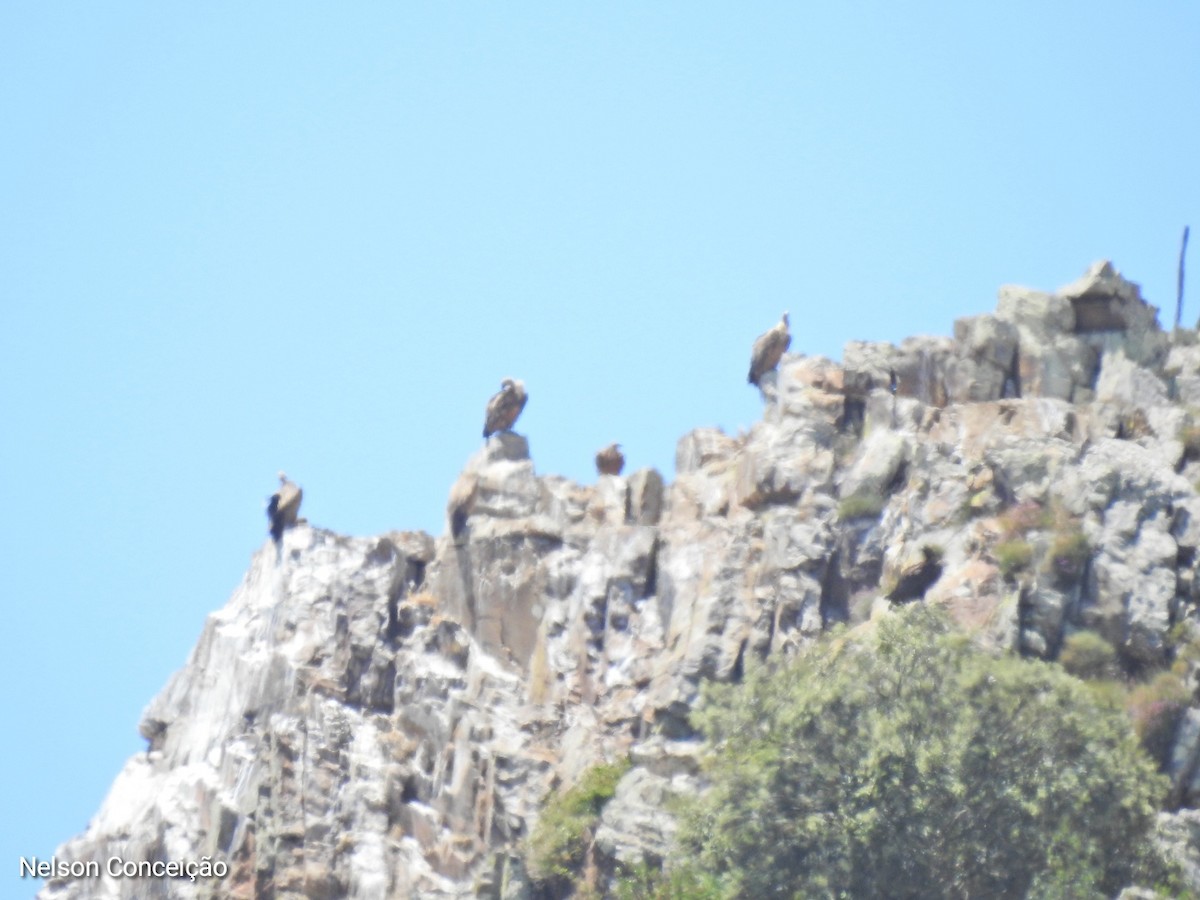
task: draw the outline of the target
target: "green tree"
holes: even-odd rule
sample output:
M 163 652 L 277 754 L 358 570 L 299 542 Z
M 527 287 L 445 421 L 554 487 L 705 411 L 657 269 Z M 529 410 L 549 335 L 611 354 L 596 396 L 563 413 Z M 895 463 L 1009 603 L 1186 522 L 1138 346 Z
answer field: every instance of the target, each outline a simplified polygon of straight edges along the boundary
M 677 868 L 719 883 L 726 897 L 890 897 L 1110 897 L 1132 882 L 1160 883 L 1170 874 L 1149 848 L 1148 835 L 1167 785 L 1138 745 L 1127 717 L 1097 704 L 1083 684 L 1052 665 L 985 653 L 953 631 L 944 616 L 922 603 L 852 634 L 828 640 L 786 666 L 754 672 L 743 685 L 713 687 L 696 719 L 712 744 L 708 771 L 713 787 L 684 815 Z

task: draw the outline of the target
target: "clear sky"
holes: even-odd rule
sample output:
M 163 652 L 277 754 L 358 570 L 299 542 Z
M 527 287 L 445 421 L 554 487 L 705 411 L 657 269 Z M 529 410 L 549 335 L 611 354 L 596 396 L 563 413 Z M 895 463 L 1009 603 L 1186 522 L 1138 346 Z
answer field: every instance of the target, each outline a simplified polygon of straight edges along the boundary
M 7 0 L 0 7 L 0 670 L 4 684 L 0 864 L 15 878 L 18 856 L 45 855 L 85 826 L 126 757 L 144 748 L 135 728 L 142 708 L 186 659 L 209 612 L 223 605 L 265 535 L 264 501 L 282 468 L 305 488 L 304 513 L 315 524 L 358 535 L 415 527 L 441 533 L 447 492 L 463 463 L 479 446 L 484 404 L 506 375 L 525 379 L 531 398 L 517 429 L 529 437 L 537 470 L 591 481 L 593 452 L 620 440 L 631 466 L 673 471 L 675 440 L 694 427 L 746 428 L 761 415 L 758 394 L 745 383 L 750 342 L 790 309 L 795 350 L 838 357 L 845 341 L 950 333 L 954 317 L 990 311 L 1002 282 L 1055 289 L 1107 257 L 1172 321 L 1181 227 L 1200 229 L 1200 3 L 845 3 L 73 3 Z M 1188 324 L 1200 317 L 1200 234 L 1194 235 Z

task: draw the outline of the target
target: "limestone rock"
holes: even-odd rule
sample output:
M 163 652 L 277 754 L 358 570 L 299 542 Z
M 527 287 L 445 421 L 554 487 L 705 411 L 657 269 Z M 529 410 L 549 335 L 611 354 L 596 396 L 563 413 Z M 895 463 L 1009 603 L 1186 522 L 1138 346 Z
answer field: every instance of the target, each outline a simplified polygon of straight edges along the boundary
M 823 432 L 828 435 L 836 428 L 844 413 L 844 374 L 841 366 L 823 357 L 803 357 L 786 354 L 778 369 L 776 405 L 768 408 L 764 417 L 770 421 L 777 421 L 782 416 L 790 416 L 821 424 Z
M 897 432 L 879 429 L 871 432 L 863 441 L 856 460 L 851 466 L 842 481 L 841 492 L 843 496 L 867 495 L 883 497 L 892 492 L 904 475 L 908 463 L 909 451 L 907 440 Z
M 1124 279 L 1108 260 L 1092 264 L 1081 278 L 1059 289 L 1057 296 L 1070 302 L 1075 318 L 1075 330 L 1089 343 L 1103 350 L 1121 348 L 1130 359 L 1141 365 L 1161 366 L 1168 351 L 1168 340 L 1157 324 L 1158 310 L 1142 300 L 1139 286 Z
M 1170 348 L 1164 368 L 1164 373 L 1170 382 L 1172 397 L 1185 406 L 1200 406 L 1200 344 L 1181 344 Z
M 789 422 L 785 425 L 771 426 L 760 423 L 752 428 L 737 461 L 733 488 L 734 498 L 740 505 L 754 509 L 773 504 L 787 504 L 796 502 L 807 492 L 830 489 L 835 467 L 834 453 L 832 449 L 833 431 L 817 427 L 806 427 L 807 423 Z
M 1068 334 L 1073 332 L 1075 325 L 1074 308 L 1067 298 L 1044 292 L 1013 285 L 1004 285 L 999 290 L 996 316 L 999 320 L 1014 324 L 1021 335 L 1031 334 L 1043 341 L 1057 334 Z
M 1146 450 L 1130 442 L 1107 439 L 1094 445 L 1080 462 L 1078 474 L 1081 483 L 1092 486 L 1087 499 L 1094 512 L 1083 521 L 1094 550 L 1080 612 L 1083 623 L 1103 633 L 1113 644 L 1141 663 L 1161 662 L 1179 588 L 1175 568 L 1179 548 L 1171 532 L 1176 522 L 1175 503 L 1194 495 L 1194 489 Z
M 1161 379 L 1152 372 L 1136 364 L 1121 352 L 1105 354 L 1096 385 L 1096 401 L 1102 404 L 1112 404 L 1121 407 L 1148 408 L 1167 402 L 1167 388 Z
M 628 519 L 632 524 L 647 525 L 657 525 L 662 516 L 665 499 L 665 483 L 660 473 L 654 469 L 642 469 L 630 476 L 628 482 L 629 501 L 628 506 Z
M 642 767 L 631 771 L 618 785 L 615 797 L 605 806 L 595 838 L 600 853 L 616 862 L 627 866 L 660 861 L 666 856 L 675 832 L 675 821 L 662 813 L 671 798 L 681 795 L 678 790 L 672 792 L 670 781 Z
M 848 342 L 844 347 L 845 389 L 849 396 L 863 396 L 876 389 L 888 390 L 893 372 L 896 377 L 896 392 L 899 396 L 915 398 L 928 405 L 941 406 L 946 404 L 945 366 L 953 351 L 953 342 L 947 338 L 927 337 L 908 338 L 898 347 L 888 344 L 857 341 Z
M 995 400 L 1019 396 L 1020 384 L 1018 370 L 1019 329 L 1011 323 L 989 314 L 956 320 L 954 324 L 955 355 L 949 360 L 945 377 L 949 401 L 958 403 Z

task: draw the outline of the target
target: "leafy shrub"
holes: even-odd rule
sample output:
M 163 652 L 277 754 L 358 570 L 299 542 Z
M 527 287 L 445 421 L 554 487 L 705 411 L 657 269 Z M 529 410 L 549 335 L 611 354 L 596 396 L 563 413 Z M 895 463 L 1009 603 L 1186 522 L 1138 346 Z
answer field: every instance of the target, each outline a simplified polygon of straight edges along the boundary
M 1127 705 L 1134 729 L 1146 751 L 1161 764 L 1166 763 L 1178 726 L 1189 700 L 1189 692 L 1177 673 L 1167 671 L 1158 673 L 1150 682 L 1137 685 L 1130 690 Z
M 1080 530 L 1072 530 L 1061 533 L 1056 536 L 1046 560 L 1046 570 L 1061 584 L 1070 584 L 1078 581 L 1082 575 L 1091 552 L 1087 539 Z
M 625 869 L 614 884 L 616 900 L 670 900 L 674 898 L 686 898 L 690 900 L 723 900 L 728 895 L 715 876 L 685 867 L 666 873 L 659 868 L 646 864 Z
M 1186 682 L 1190 668 L 1186 658 L 1198 649 L 1190 641 L 1177 649 L 1178 657 L 1171 669 L 1153 674 L 1149 681 L 1122 683 L 1117 680 L 1121 674 L 1116 651 L 1104 638 L 1092 631 L 1078 631 L 1065 638 L 1058 661 L 1068 673 L 1087 681 L 1096 701 L 1109 708 L 1125 710 L 1145 751 L 1162 766 L 1166 764 L 1182 717 L 1190 701 L 1190 693 Z
M 1094 631 L 1086 630 L 1073 633 L 1067 636 L 1060 651 L 1059 662 L 1067 672 L 1076 677 L 1088 680 L 1112 679 L 1119 675 L 1116 651 L 1110 643 Z
M 886 505 L 886 498 L 877 492 L 866 490 L 861 490 L 843 499 L 839 505 L 838 512 L 839 519 L 846 521 L 858 518 L 866 518 L 878 516 Z
M 1094 701 L 1099 705 L 1107 709 L 1127 714 L 1128 710 L 1129 689 L 1124 682 L 1115 678 L 1090 679 L 1084 682 Z
M 996 545 L 994 552 L 1000 571 L 1006 578 L 1010 578 L 1018 572 L 1029 567 L 1033 557 L 1033 547 L 1029 542 L 1022 540 L 1009 540 Z
M 1113 896 L 1136 879 L 1160 885 L 1167 869 L 1148 848 L 1156 801 L 1165 795 L 1166 783 L 1140 749 L 1123 713 L 1097 705 L 1084 685 L 1053 665 L 985 654 L 951 631 L 945 616 L 921 603 L 834 643 L 823 643 L 781 668 L 756 670 L 742 685 L 712 686 L 696 719 L 712 746 L 707 765 L 712 787 L 683 818 L 680 835 L 681 858 L 667 870 L 705 877 L 727 897 L 889 897 L 896 898 Z M 658 896 L 689 897 L 660 884 Z
M 574 881 L 583 868 L 591 838 L 602 808 L 613 795 L 617 784 L 629 768 L 628 760 L 616 763 L 596 765 L 585 772 L 576 785 L 565 792 L 551 795 L 529 840 L 526 857 L 527 869 L 534 881 L 563 885 Z

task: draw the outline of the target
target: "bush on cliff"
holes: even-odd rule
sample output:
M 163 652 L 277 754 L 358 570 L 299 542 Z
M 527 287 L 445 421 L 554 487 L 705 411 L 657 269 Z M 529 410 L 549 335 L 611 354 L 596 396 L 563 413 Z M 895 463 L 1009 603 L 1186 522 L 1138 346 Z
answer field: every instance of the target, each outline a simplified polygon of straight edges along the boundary
M 1131 883 L 1168 886 L 1171 876 L 1146 839 L 1167 785 L 1140 747 L 1124 714 L 1098 705 L 1083 684 L 1052 665 L 985 653 L 954 632 L 943 616 L 922 604 L 884 619 L 859 634 L 836 636 L 784 667 L 756 672 L 741 685 L 713 687 L 696 719 L 713 745 L 708 764 L 713 787 L 684 816 L 678 857 L 671 861 L 676 883 L 715 883 L 727 897 L 1111 897 Z M 682 896 L 663 881 L 656 896 Z
M 629 768 L 629 761 L 596 765 L 584 772 L 577 784 L 564 792 L 556 792 L 546 802 L 527 847 L 526 863 L 530 876 L 539 886 L 541 895 L 565 896 L 582 873 L 601 809 L 614 794 L 617 784 Z
M 1070 674 L 1082 680 L 1100 681 L 1116 679 L 1121 673 L 1115 648 L 1102 636 L 1095 631 L 1081 630 L 1067 635 L 1063 642 L 1058 659 L 1059 664 Z

